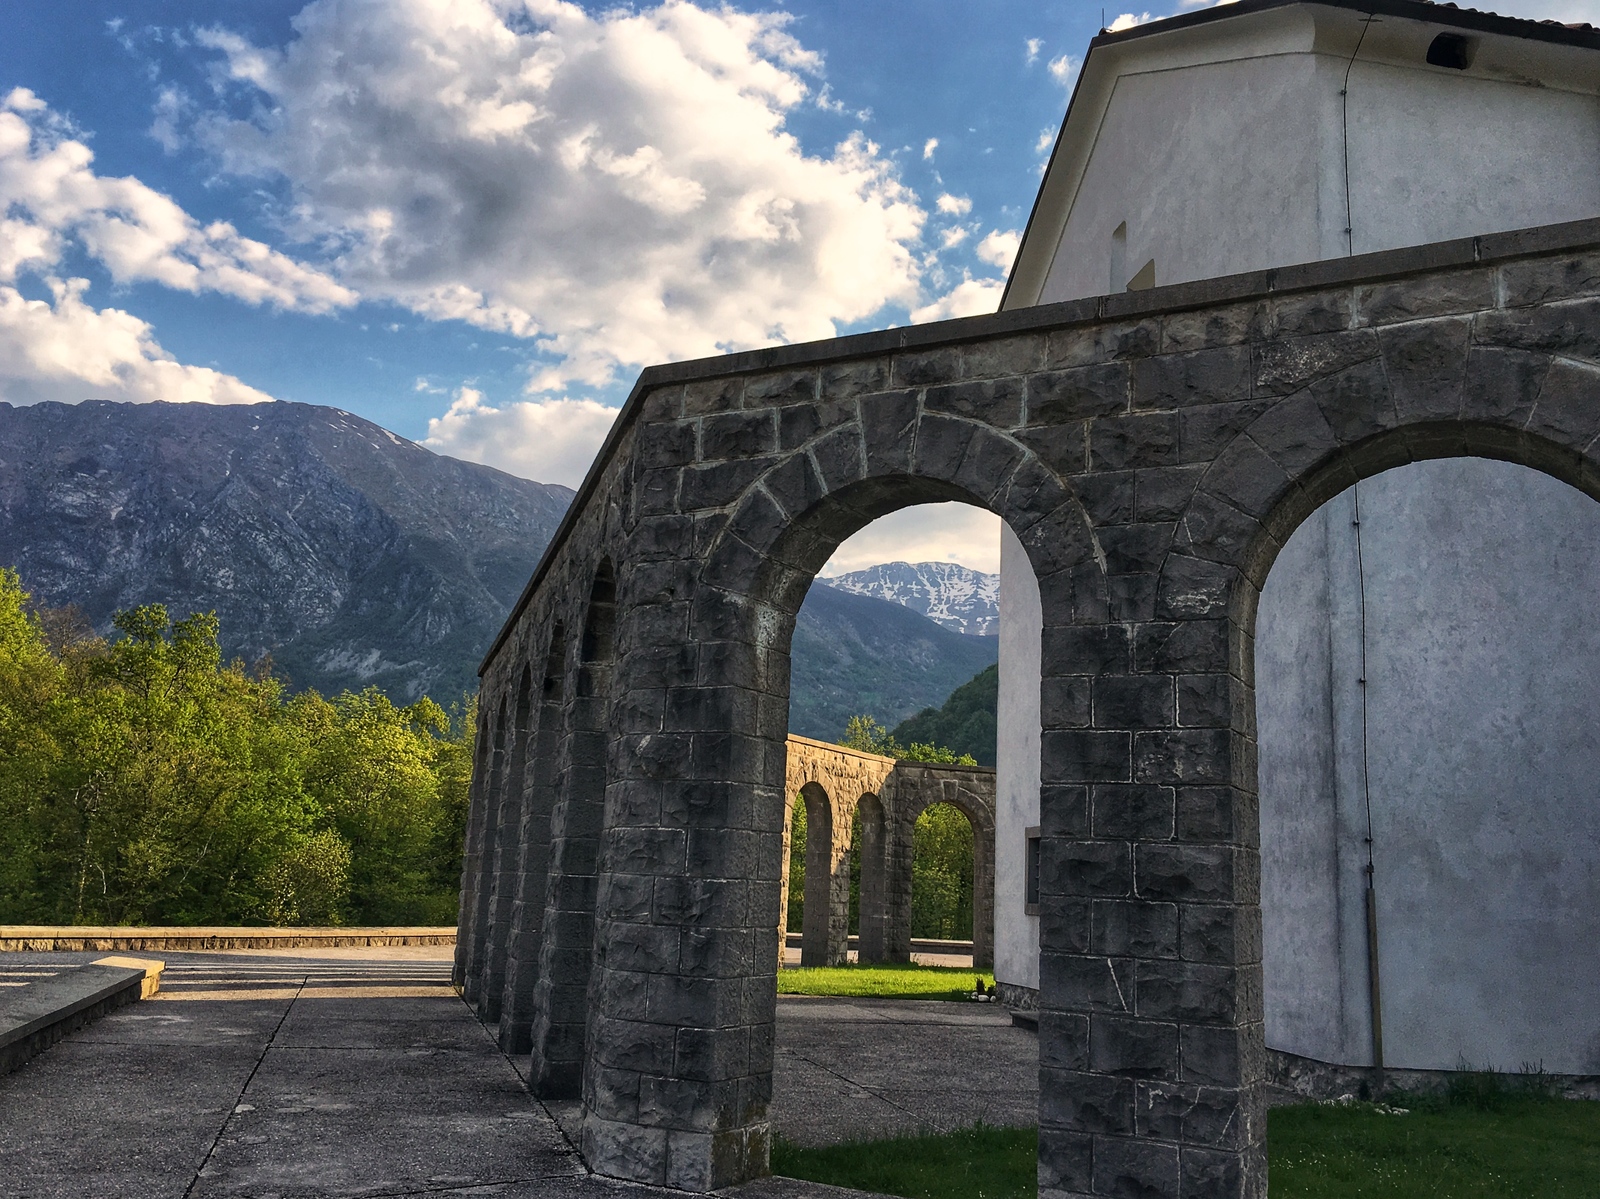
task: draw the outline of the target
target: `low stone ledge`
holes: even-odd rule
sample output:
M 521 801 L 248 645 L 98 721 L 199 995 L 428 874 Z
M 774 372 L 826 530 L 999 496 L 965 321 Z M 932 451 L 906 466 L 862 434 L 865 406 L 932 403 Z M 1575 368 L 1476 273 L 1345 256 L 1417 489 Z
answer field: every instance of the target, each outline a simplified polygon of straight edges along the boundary
M 64 967 L 58 974 L 0 993 L 0 1075 L 11 1073 L 58 1041 L 106 1013 L 135 1002 L 158 987 L 161 963 L 97 964 Z
M 198 952 L 239 949 L 276 949 L 386 946 L 454 946 L 457 932 L 454 927 L 399 927 L 329 928 L 20 926 L 0 925 L 0 952 L 99 951 L 187 951 Z

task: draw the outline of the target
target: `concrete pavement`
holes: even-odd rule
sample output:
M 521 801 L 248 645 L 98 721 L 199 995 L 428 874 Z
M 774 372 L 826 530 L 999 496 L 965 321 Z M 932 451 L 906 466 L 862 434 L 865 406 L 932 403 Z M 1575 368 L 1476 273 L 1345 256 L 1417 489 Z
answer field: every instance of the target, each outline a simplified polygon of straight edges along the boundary
M 170 954 L 161 992 L 75 1033 L 0 1083 L 0 1197 L 7 1199 L 310 1199 L 314 1197 L 488 1194 L 576 1199 L 649 1191 L 589 1177 L 568 1136 L 576 1111 L 547 1108 L 529 1095 L 517 1069 L 450 989 L 448 947 Z M 803 1144 L 968 1124 L 1033 1122 L 1037 1091 L 1035 1040 L 991 1008 L 939 1002 L 851 1001 L 786 997 L 780 1000 L 773 1118 L 779 1132 Z M 13 970 L 95 954 L 5 954 Z M 783 1184 L 795 1199 L 809 1184 Z

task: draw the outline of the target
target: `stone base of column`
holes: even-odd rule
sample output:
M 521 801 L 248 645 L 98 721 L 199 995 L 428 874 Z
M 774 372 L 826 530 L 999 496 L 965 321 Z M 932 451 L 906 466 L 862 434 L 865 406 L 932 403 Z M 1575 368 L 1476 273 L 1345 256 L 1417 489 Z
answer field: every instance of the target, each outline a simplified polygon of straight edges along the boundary
M 582 1133 L 582 1153 L 590 1169 L 603 1176 L 699 1193 L 719 1190 L 769 1174 L 770 1130 L 766 1122 L 720 1133 L 684 1131 L 607 1120 L 586 1113 Z

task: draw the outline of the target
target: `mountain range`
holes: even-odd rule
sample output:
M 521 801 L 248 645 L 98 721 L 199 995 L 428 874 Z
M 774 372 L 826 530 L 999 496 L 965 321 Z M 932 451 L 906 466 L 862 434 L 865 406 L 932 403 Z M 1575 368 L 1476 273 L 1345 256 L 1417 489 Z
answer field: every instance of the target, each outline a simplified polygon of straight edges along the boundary
M 891 601 L 916 611 L 948 629 L 965 634 L 985 636 L 999 635 L 999 577 L 950 562 L 927 562 L 912 564 L 897 561 L 818 580 L 835 589 Z
M 952 692 L 998 659 L 998 639 L 955 632 L 898 603 L 813 584 L 799 612 L 791 646 L 791 693 L 789 726 L 792 732 L 822 740 L 837 741 L 852 715 L 870 715 L 889 728 L 924 709 L 941 705 Z
M 16 407 L 0 402 L 0 566 L 14 566 L 38 603 L 78 607 L 98 632 L 108 634 L 115 611 L 160 602 L 176 617 L 216 610 L 225 654 L 253 663 L 265 657 L 292 686 L 331 692 L 377 686 L 401 703 L 428 693 L 445 704 L 476 687 L 475 667 L 522 588 L 572 498 L 572 491 L 443 456 L 338 408 L 285 402 L 232 406 L 89 402 Z M 976 611 L 986 575 L 934 563 L 882 567 L 876 595 L 850 590 L 867 570 L 813 587 L 799 614 L 792 649 L 791 729 L 804 735 L 834 740 L 852 715 L 869 714 L 888 726 L 943 700 L 996 657 L 997 641 L 947 626 Z M 932 621 L 907 604 L 938 614 Z
M 403 703 L 426 692 L 446 703 L 474 687 L 478 657 L 501 625 L 574 492 L 442 456 L 339 409 L 287 402 L 232 406 L 90 402 L 0 407 L 0 565 L 14 566 L 38 602 L 75 606 L 104 634 L 115 611 L 146 603 L 163 602 L 175 616 L 215 609 L 226 654 L 253 662 L 267 655 L 292 684 L 331 692 L 377 685 Z

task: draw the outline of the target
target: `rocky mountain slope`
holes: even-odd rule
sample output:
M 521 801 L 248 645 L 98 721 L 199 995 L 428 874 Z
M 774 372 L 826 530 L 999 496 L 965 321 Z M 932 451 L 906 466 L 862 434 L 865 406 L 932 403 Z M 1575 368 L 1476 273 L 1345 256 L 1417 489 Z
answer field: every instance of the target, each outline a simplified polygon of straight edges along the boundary
M 823 740 L 838 740 L 852 715 L 871 715 L 888 728 L 925 708 L 941 706 L 955 689 L 998 660 L 998 637 L 968 635 L 950 630 L 898 603 L 814 584 L 799 611 L 791 649 L 791 697 L 789 727 L 794 733 Z
M 571 500 L 572 491 L 441 456 L 341 410 L 289 402 L 244 406 L 91 402 L 0 408 L 0 565 L 14 566 L 40 603 L 79 606 L 98 631 L 106 632 L 115 610 L 161 601 L 176 615 L 216 609 L 226 652 L 252 662 L 267 653 L 293 684 L 331 692 L 377 684 L 400 702 L 427 693 L 446 702 L 476 685 L 475 668 Z
M 999 576 L 983 573 L 957 564 L 945 562 L 904 563 L 892 562 L 818 581 L 839 590 L 878 598 L 901 604 L 956 632 L 984 636 L 998 635 Z

